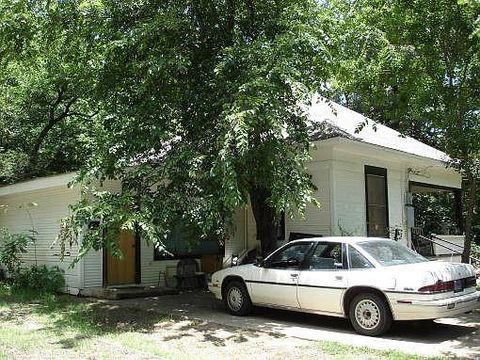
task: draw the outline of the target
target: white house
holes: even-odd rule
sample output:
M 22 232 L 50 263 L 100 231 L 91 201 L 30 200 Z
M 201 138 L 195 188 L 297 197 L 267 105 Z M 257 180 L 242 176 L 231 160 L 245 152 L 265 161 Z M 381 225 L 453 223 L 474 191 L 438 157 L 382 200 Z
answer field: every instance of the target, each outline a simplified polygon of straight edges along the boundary
M 415 139 L 401 136 L 398 132 L 377 123 L 373 129 L 371 119 L 359 133 L 354 132 L 358 125 L 366 120 L 362 115 L 334 103 L 320 102 L 312 106 L 309 111 L 312 123 L 321 124 L 328 136 L 324 136 L 324 130 L 316 139 L 309 170 L 317 187 L 316 196 L 321 204 L 320 208 L 309 206 L 304 219 L 286 219 L 280 228 L 279 242 L 306 235 L 351 235 L 390 236 L 408 245 L 411 241 L 411 230 L 414 226 L 414 211 L 410 204 L 412 192 L 439 191 L 460 192 L 462 178 L 460 174 L 446 167 L 447 155 Z M 109 285 L 129 284 L 155 285 L 165 277 L 173 277 L 178 259 L 165 260 L 155 254 L 155 248 L 132 234 L 121 233 L 121 242 L 125 255 L 125 260 L 114 259 L 102 251 L 88 253 L 73 269 L 70 264 L 77 254 L 78 247 L 67 248 L 64 262 L 60 261 L 58 245 L 51 246 L 58 234 L 60 221 L 69 211 L 68 206 L 80 198 L 80 189 L 66 187 L 75 174 L 66 174 L 41 178 L 0 188 L 0 227 L 6 227 L 12 232 L 21 232 L 35 227 L 37 232 L 36 257 L 38 264 L 57 265 L 65 270 L 67 286 L 66 291 L 74 294 Z M 204 246 L 195 254 L 205 271 L 210 271 L 220 266 L 228 266 L 234 253 L 240 255 L 247 250 L 258 246 L 255 231 L 255 222 L 250 208 L 238 209 L 235 217 L 236 229 L 222 251 L 214 247 Z M 105 186 L 112 191 L 120 191 L 120 184 L 112 182 Z M 27 263 L 35 261 L 33 247 L 25 257 Z M 35 201 L 37 206 L 28 208 L 24 205 Z M 453 240 L 463 241 L 463 237 L 456 236 Z M 185 249 L 180 249 L 181 255 L 187 255 Z

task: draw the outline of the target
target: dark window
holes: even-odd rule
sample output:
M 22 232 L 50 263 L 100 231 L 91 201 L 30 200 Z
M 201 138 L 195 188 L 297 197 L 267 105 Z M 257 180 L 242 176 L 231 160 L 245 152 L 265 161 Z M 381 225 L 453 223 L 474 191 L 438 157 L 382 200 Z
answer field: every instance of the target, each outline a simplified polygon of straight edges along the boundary
M 166 251 L 157 247 L 154 250 L 154 260 L 180 259 L 182 258 L 199 257 L 203 255 L 214 255 L 222 253 L 223 247 L 218 240 L 208 240 L 195 241 L 195 235 L 191 234 L 182 226 L 177 226 L 163 241 Z
M 341 269 L 346 268 L 346 264 L 344 264 L 342 245 L 341 243 L 323 242 L 318 242 L 316 247 L 308 261 L 307 268 L 310 270 L 330 270 Z
M 354 269 L 358 269 L 373 268 L 373 265 L 357 250 L 351 246 L 349 244 L 348 249 L 350 268 Z
M 301 242 L 292 244 L 275 253 L 270 257 L 266 260 L 266 266 L 270 268 L 299 268 L 303 263 L 308 252 L 311 247 L 312 242 Z
M 369 166 L 365 166 L 365 178 L 366 200 L 367 233 L 368 236 L 377 237 L 388 237 L 388 229 L 389 225 L 388 220 L 388 197 L 387 174 L 387 169 L 379 168 Z

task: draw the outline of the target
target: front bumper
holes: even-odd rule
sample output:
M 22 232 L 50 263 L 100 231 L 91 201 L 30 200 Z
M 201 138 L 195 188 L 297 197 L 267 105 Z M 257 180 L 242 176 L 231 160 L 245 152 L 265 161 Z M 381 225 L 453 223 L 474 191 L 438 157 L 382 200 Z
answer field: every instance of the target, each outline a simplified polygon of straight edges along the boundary
M 396 320 L 416 320 L 433 319 L 453 316 L 469 312 L 480 307 L 480 292 L 476 290 L 476 292 L 456 297 L 438 300 L 414 300 L 408 303 L 404 302 L 397 302 L 393 304 L 394 315 Z
M 211 281 L 210 283 L 209 281 L 208 286 L 209 291 L 213 293 L 215 297 L 216 298 L 222 300 L 221 287 L 218 283 L 214 284 Z

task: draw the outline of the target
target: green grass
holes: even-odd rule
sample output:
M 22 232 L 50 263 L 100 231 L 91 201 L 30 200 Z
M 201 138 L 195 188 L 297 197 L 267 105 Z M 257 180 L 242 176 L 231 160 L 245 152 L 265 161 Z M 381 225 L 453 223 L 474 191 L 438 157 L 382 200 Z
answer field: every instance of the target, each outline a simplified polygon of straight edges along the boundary
M 155 347 L 153 342 L 146 338 L 145 334 L 151 332 L 155 324 L 171 319 L 166 315 L 135 309 L 115 306 L 98 301 L 79 299 L 72 296 L 46 294 L 25 290 L 12 291 L 8 285 L 0 284 L 0 321 L 2 325 L 0 329 L 0 359 L 9 359 L 13 357 L 26 357 L 30 354 L 42 353 L 46 357 L 62 357 L 67 355 L 80 354 L 85 355 L 92 347 L 96 358 L 116 358 L 115 354 L 105 344 L 149 354 L 159 358 L 169 358 L 170 354 Z
M 333 359 L 352 360 L 360 359 L 364 360 L 368 359 L 377 360 L 427 360 L 432 360 L 437 359 L 432 357 L 425 357 L 403 353 L 398 351 L 386 350 L 378 350 L 366 347 L 359 347 L 341 344 L 341 343 L 325 341 L 319 343 L 320 350 L 324 353 L 330 355 Z

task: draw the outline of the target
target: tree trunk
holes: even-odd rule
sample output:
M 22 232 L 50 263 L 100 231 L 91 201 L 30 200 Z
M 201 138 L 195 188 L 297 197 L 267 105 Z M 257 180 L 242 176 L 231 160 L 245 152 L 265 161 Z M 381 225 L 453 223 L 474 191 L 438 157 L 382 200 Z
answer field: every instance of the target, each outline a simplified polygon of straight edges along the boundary
M 477 193 L 477 181 L 472 174 L 467 174 L 467 181 L 468 191 L 467 195 L 468 197 L 466 203 L 467 207 L 466 211 L 465 228 L 465 235 L 464 250 L 462 256 L 462 263 L 469 263 L 469 259 L 471 251 L 471 246 L 473 238 L 473 219 L 475 210 Z
M 270 196 L 270 193 L 267 189 L 258 187 L 253 187 L 250 192 L 250 199 L 254 217 L 256 222 L 257 236 L 257 240 L 259 240 L 261 245 L 261 254 L 264 258 L 276 249 L 276 242 L 277 238 L 276 229 L 276 212 L 274 208 L 269 205 L 267 201 Z

